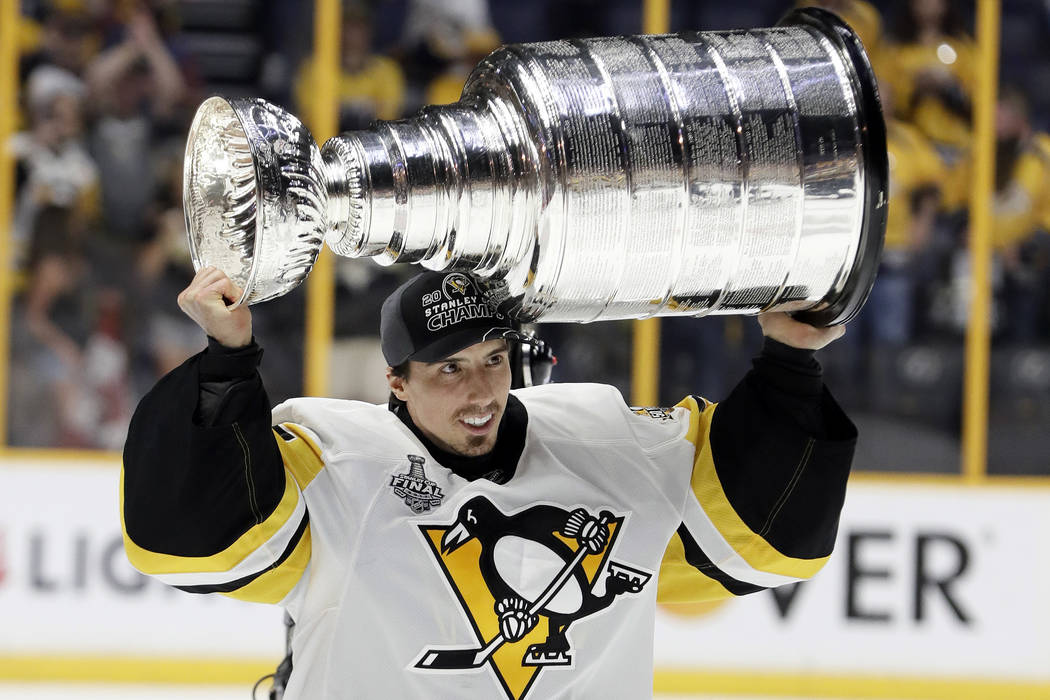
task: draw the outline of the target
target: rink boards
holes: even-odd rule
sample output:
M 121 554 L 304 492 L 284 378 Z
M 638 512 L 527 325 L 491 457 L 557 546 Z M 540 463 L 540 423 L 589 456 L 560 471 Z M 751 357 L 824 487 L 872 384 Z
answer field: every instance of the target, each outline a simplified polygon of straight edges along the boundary
M 667 607 L 660 609 L 655 636 L 656 689 L 665 692 L 747 693 L 811 697 L 1050 698 L 1050 596 L 1046 595 L 1050 564 L 1050 488 L 1043 486 L 966 486 L 948 483 L 854 480 L 849 490 L 834 556 L 814 581 L 718 603 Z M 134 572 L 123 556 L 118 509 L 118 464 L 115 459 L 77 460 L 7 457 L 0 470 L 0 681 L 73 680 L 247 682 L 271 670 L 283 651 L 282 613 L 277 609 L 214 597 L 198 597 L 171 590 Z

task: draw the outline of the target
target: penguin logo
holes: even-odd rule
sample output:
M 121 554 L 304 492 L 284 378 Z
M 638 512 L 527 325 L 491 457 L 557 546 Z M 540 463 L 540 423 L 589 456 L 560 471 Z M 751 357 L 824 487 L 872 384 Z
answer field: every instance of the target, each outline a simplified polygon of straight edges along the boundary
M 443 292 L 446 299 L 452 301 L 454 294 L 463 297 L 477 294 L 473 281 L 468 277 L 461 273 L 451 273 L 444 278 L 442 286 Z
M 632 413 L 640 416 L 647 417 L 653 420 L 662 422 L 674 420 L 673 409 L 661 407 L 631 407 Z
M 626 518 L 604 510 L 596 514 L 580 507 L 570 511 L 556 505 L 535 505 L 508 516 L 484 496 L 475 496 L 460 506 L 456 521 L 449 525 L 419 525 L 419 529 L 472 625 L 478 644 L 467 647 L 426 646 L 419 654 L 412 669 L 425 672 L 464 672 L 490 666 L 509 700 L 523 700 L 544 668 L 573 669 L 576 651 L 566 633 L 571 624 L 611 607 L 621 596 L 640 593 L 653 574 L 610 559 L 610 553 Z

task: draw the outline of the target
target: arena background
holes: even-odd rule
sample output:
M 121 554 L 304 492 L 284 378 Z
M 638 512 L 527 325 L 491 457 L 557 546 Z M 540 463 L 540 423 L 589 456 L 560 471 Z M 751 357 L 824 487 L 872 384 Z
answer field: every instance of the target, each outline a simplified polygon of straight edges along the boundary
M 0 258 L 0 411 L 0 698 L 248 698 L 253 681 L 274 668 L 284 648 L 280 611 L 259 606 L 185 596 L 140 577 L 123 558 L 118 511 L 119 452 L 134 403 L 160 375 L 203 347 L 204 335 L 178 311 L 174 299 L 191 275 L 181 209 L 181 159 L 188 123 L 197 104 L 210 94 L 263 96 L 302 115 L 320 143 L 341 130 L 414 113 L 421 105 L 454 101 L 471 66 L 498 44 L 566 37 L 770 26 L 796 3 L 780 0 L 729 3 L 652 0 L 377 0 L 370 2 L 264 0 L 0 0 Z M 656 635 L 656 690 L 660 696 L 842 698 L 1050 698 L 1050 547 L 1050 240 L 1050 1 L 824 1 L 857 28 L 873 59 L 888 116 L 891 183 L 886 253 L 870 303 L 842 340 L 820 354 L 828 383 L 860 427 L 861 437 L 835 556 L 815 581 L 715 606 L 662 608 Z M 272 401 L 303 394 L 384 399 L 377 335 L 379 301 L 410 272 L 325 254 L 303 288 L 254 309 L 256 335 L 267 352 L 262 370 Z M 668 404 L 693 391 L 718 400 L 744 371 L 760 337 L 753 318 L 714 318 L 539 327 L 559 355 L 555 381 L 597 380 L 616 384 L 636 405 Z

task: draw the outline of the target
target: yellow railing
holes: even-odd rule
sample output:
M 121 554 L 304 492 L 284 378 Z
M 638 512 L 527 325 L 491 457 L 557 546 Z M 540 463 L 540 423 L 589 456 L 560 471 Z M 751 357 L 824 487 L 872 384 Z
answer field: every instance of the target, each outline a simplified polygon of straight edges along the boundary
M 304 393 L 309 396 L 323 396 L 327 394 L 331 365 L 331 349 L 334 320 L 335 269 L 333 253 L 324 246 L 308 279 L 304 347 Z M 322 143 L 336 134 L 338 127 L 338 80 L 340 65 L 341 0 L 315 0 L 314 90 L 310 103 L 309 127 L 316 141 Z
M 13 219 L 14 193 L 14 164 L 9 144 L 15 130 L 18 111 L 17 85 L 19 4 L 17 0 L 0 0 L 0 445 L 7 444 L 10 331 L 10 319 L 13 269 L 11 258 L 11 226 Z
M 971 482 L 979 481 L 986 476 L 987 468 L 990 339 L 992 202 L 995 173 L 995 128 L 999 43 L 999 0 L 978 0 L 977 35 L 978 48 L 977 85 L 973 103 L 974 133 L 974 171 L 970 203 L 970 256 L 972 263 L 972 297 L 966 337 L 966 359 L 964 377 L 963 478 Z

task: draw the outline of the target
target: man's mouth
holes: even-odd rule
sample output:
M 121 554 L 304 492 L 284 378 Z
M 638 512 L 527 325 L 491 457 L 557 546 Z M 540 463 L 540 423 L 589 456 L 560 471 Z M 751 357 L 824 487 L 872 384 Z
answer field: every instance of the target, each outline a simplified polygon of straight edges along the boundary
M 494 412 L 490 412 L 484 414 L 464 417 L 460 418 L 460 423 L 464 425 L 469 431 L 475 434 L 484 434 L 490 429 L 494 422 Z

